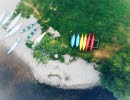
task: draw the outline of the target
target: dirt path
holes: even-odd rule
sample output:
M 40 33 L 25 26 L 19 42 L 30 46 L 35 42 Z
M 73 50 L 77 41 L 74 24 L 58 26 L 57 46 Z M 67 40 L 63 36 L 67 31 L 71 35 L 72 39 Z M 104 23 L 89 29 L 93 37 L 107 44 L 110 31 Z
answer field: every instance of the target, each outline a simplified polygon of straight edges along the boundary
M 98 59 L 105 59 L 103 58 L 108 59 L 109 58 L 111 54 L 117 51 L 121 48 L 119 45 L 114 45 L 104 44 L 104 46 L 103 44 L 99 50 L 95 50 L 93 53 L 94 57 Z
M 36 14 L 39 15 L 40 15 L 40 12 L 31 4 L 27 2 L 24 2 L 25 5 L 28 6 L 33 9 Z
M 35 14 L 38 15 L 40 15 L 40 13 L 36 7 L 35 7 L 31 4 L 27 2 L 23 2 L 25 5 L 33 9 Z M 46 23 L 50 21 L 50 19 L 46 19 L 48 20 L 42 20 L 43 23 Z M 41 18 L 41 16 L 38 17 Z

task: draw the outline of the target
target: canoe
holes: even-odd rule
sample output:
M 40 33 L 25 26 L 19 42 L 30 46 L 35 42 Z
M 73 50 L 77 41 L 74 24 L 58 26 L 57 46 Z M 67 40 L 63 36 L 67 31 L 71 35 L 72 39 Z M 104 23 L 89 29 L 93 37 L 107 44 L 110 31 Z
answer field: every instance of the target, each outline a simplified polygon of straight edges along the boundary
M 19 15 L 15 17 L 9 25 L 7 29 L 7 31 L 11 30 L 18 22 L 19 21 L 21 17 L 21 12 Z
M 87 51 L 90 43 L 90 33 L 87 38 L 86 43 L 85 51 Z
M 93 33 L 92 36 L 90 47 L 90 52 L 92 52 L 94 44 L 95 37 Z
M 80 42 L 80 40 L 79 33 L 76 38 L 76 47 L 78 47 Z
M 7 38 L 13 35 L 14 34 L 21 28 L 22 24 L 23 23 L 21 23 L 17 25 L 12 29 L 11 30 L 6 36 L 6 38 Z
M 14 11 L 12 11 L 2 22 L 0 26 L 1 27 L 8 23 L 8 21 L 12 18 L 13 14 Z
M 36 25 L 38 23 L 36 22 L 33 23 L 29 25 L 20 32 L 20 34 L 22 34 L 26 32 Z
M 84 51 L 85 49 L 87 36 L 85 34 L 83 41 L 83 46 L 82 50 Z
M 8 53 L 9 54 L 16 48 L 19 43 L 21 38 L 19 37 L 12 46 L 9 50 Z
M 83 33 L 80 39 L 80 45 L 79 48 L 81 52 L 83 45 L 83 44 Z
M 72 49 L 74 47 L 75 41 L 75 34 L 74 34 L 71 39 L 71 44 L 70 42 Z
M 0 23 L 1 23 L 6 13 L 6 11 L 4 11 L 0 16 Z
M 39 42 L 40 44 L 40 42 L 45 35 L 47 33 L 45 32 L 37 38 L 34 42 L 33 46 L 32 47 L 36 46 Z
M 36 33 L 39 28 L 38 27 L 36 28 L 30 33 L 29 34 L 27 37 L 27 43 L 29 41 L 32 36 Z

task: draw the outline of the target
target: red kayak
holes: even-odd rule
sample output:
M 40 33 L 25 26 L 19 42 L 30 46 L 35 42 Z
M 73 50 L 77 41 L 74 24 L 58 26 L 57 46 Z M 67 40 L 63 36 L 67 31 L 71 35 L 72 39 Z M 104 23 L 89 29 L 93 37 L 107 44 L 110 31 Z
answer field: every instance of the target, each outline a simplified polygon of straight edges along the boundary
M 90 52 L 92 52 L 94 44 L 95 37 L 93 33 L 92 36 L 90 47 Z
M 90 43 L 90 35 L 89 33 L 86 41 L 86 44 L 85 51 L 87 51 Z

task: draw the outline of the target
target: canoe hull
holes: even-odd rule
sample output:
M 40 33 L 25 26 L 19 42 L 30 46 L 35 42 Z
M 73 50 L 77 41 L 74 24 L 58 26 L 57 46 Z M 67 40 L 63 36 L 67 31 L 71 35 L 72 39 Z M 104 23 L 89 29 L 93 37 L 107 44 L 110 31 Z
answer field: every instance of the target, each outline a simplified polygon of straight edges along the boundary
M 75 34 L 74 34 L 71 39 L 71 46 L 73 49 L 75 42 Z
M 18 22 L 21 17 L 21 12 L 19 15 L 15 17 L 9 25 L 7 29 L 7 31 L 11 30 Z
M 7 38 L 13 35 L 14 34 L 21 28 L 22 24 L 21 22 L 20 24 L 19 24 L 12 29 L 11 30 L 6 36 L 6 38 Z
M 85 51 L 87 51 L 90 43 L 90 33 L 87 38 L 86 43 Z
M 1 27 L 8 23 L 8 21 L 12 18 L 14 11 L 12 11 L 2 22 L 0 26 Z
M 78 47 L 80 42 L 80 40 L 79 33 L 76 38 L 76 47 Z
M 93 33 L 90 46 L 90 52 L 92 52 L 94 44 L 95 37 Z
M 83 33 L 80 39 L 80 45 L 79 48 L 81 52 L 83 45 L 83 44 Z
M 20 34 L 22 34 L 26 32 L 32 28 L 38 23 L 36 22 L 34 23 L 33 23 L 29 25 L 20 32 Z
M 85 35 L 83 41 L 83 47 L 82 49 L 84 52 L 86 44 L 87 35 Z
M 14 50 L 17 46 L 19 43 L 21 39 L 20 37 L 19 37 L 12 46 L 9 50 L 8 53 L 9 54 L 14 51 Z

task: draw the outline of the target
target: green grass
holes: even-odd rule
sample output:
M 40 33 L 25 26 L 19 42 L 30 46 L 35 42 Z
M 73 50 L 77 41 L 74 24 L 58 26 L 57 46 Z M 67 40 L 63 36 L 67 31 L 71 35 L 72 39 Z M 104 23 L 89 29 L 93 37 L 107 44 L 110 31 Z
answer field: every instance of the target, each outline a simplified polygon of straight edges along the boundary
M 106 50 L 109 54 L 109 51 L 111 51 L 110 56 L 110 58 L 104 59 L 105 58 L 99 59 L 98 60 L 100 66 L 98 70 L 100 71 L 101 75 L 101 84 L 105 87 L 109 89 L 111 91 L 118 97 L 123 94 L 124 96 L 124 93 L 128 95 L 130 95 L 130 89 L 126 86 L 123 84 L 130 84 L 130 80 L 125 79 L 122 78 L 126 76 L 130 79 L 129 72 L 130 74 L 130 64 L 129 62 L 130 60 L 128 51 L 130 51 L 130 48 L 128 47 L 130 43 L 128 43 L 130 28 L 130 1 L 126 0 L 74 0 L 76 1 L 70 0 L 22 0 L 16 10 L 17 13 L 22 12 L 22 16 L 28 18 L 32 13 L 38 20 L 38 21 L 43 28 L 42 30 L 43 32 L 47 30 L 49 26 L 51 26 L 56 30 L 57 30 L 61 33 L 61 37 L 57 39 L 53 38 L 49 35 L 47 35 L 43 38 L 41 42 L 34 50 L 34 57 L 40 62 L 44 62 L 44 63 L 50 59 L 54 59 L 54 54 L 59 54 L 59 59 L 61 62 L 65 62 L 61 55 L 68 54 L 69 54 L 76 57 L 80 57 L 90 62 L 95 61 L 95 58 L 93 54 L 89 52 L 80 52 L 78 48 L 71 49 L 70 44 L 70 39 L 73 34 L 91 33 L 91 32 L 95 33 L 96 39 L 100 41 L 99 46 L 99 50 L 103 51 Z M 25 1 L 29 3 L 35 7 L 40 13 L 40 15 L 35 15 L 37 14 L 33 12 L 33 9 L 28 7 L 23 4 Z M 118 45 L 120 48 L 117 50 L 113 50 L 113 49 L 115 45 Z M 129 59 L 121 63 L 118 59 L 119 57 L 121 60 L 125 59 Z M 114 88 L 115 84 L 119 88 Z M 105 48 L 108 47 L 108 46 L 105 45 L 109 45 L 109 48 Z M 98 50 L 93 50 L 96 51 Z M 117 72 L 120 71 L 119 73 Z

